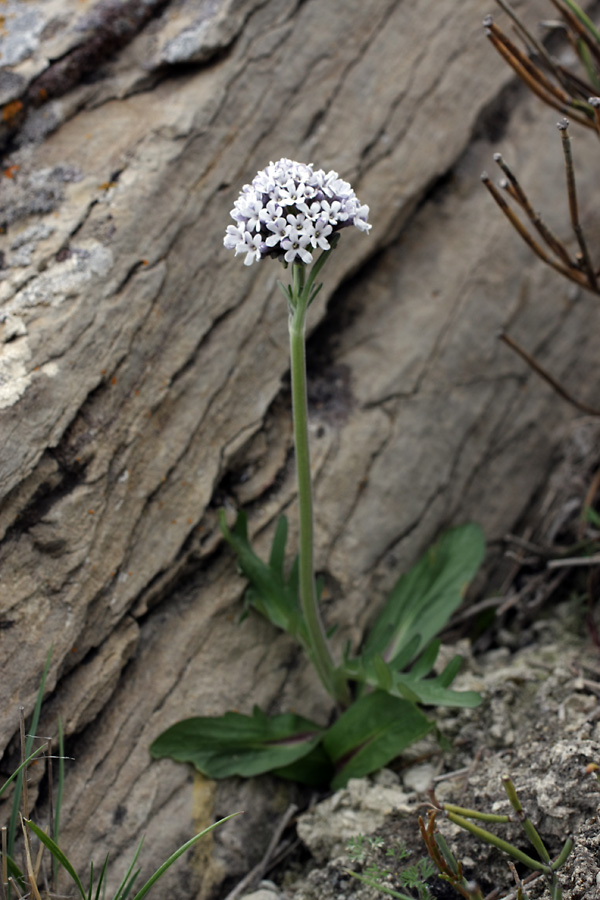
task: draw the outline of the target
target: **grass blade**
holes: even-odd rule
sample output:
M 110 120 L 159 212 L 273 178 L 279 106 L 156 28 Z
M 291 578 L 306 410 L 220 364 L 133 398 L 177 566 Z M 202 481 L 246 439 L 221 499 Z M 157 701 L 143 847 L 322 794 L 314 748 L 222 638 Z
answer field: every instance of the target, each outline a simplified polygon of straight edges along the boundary
M 40 715 L 43 698 L 46 678 L 50 667 L 53 647 L 48 652 L 42 675 L 31 722 L 29 736 L 26 741 L 25 750 L 26 758 L 31 752 L 32 746 Z M 22 768 L 18 775 L 9 824 L 8 837 L 8 854 L 13 854 L 23 786 L 24 772 Z
M 5 781 L 0 789 L 0 798 L 7 788 L 29 763 L 46 749 L 48 745 L 44 743 L 27 757 L 15 770 L 9 778 Z
M 121 900 L 123 893 L 128 886 L 128 892 L 131 888 L 132 885 L 127 886 L 133 869 L 136 863 L 140 853 L 144 838 L 142 837 L 138 844 L 133 858 L 124 877 L 118 887 L 113 900 Z
M 77 887 L 83 900 L 88 900 L 81 881 L 71 863 L 53 839 L 34 823 L 30 820 L 25 820 L 26 824 L 59 862 L 70 876 Z
M 109 859 L 109 855 L 107 854 L 104 861 L 100 874 L 95 894 L 95 900 L 99 900 L 100 896 L 100 892 L 104 885 L 108 864 Z M 91 898 L 93 887 L 93 880 L 91 877 L 90 882 L 90 900 Z M 91 866 L 93 872 L 93 862 Z
M 152 887 L 176 860 L 204 836 L 220 825 L 232 818 L 242 813 L 238 812 L 230 815 L 214 823 L 192 838 L 184 844 L 167 859 L 136 894 L 133 900 L 141 900 L 148 892 Z
M 60 830 L 60 820 L 64 783 L 65 772 L 64 763 L 65 756 L 64 749 L 64 736 L 61 716 L 58 716 L 58 782 L 55 806 L 53 834 L 52 836 L 55 842 L 58 843 Z M 53 857 L 53 871 L 54 883 L 56 881 L 58 870 L 58 860 Z

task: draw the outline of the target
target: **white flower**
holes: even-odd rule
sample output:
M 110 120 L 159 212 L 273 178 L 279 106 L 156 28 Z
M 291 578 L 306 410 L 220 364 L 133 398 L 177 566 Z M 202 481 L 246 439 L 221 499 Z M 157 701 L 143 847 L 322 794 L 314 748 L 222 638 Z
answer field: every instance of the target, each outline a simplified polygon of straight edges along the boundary
M 313 202 L 309 207 L 306 203 L 302 202 L 297 204 L 298 208 L 306 217 L 314 220 L 320 217 L 321 215 L 322 204 L 319 202 Z
M 348 213 L 344 210 L 340 201 L 335 200 L 331 203 L 325 200 L 321 201 L 321 208 L 320 217 L 331 224 L 332 226 L 337 224 L 341 221 L 345 221 L 348 217 Z
M 275 200 L 271 200 L 267 202 L 266 207 L 263 207 L 259 215 L 260 220 L 266 224 L 268 228 L 270 223 L 274 223 L 283 215 L 283 209 Z
M 303 213 L 299 213 L 298 215 L 289 214 L 285 217 L 290 226 L 298 231 L 303 233 L 305 229 L 307 222 L 309 221 Z
M 240 253 L 246 252 L 246 256 L 244 262 L 246 266 L 252 265 L 253 261 L 261 259 L 261 247 L 262 239 L 259 233 L 253 236 L 246 230 L 243 241 L 238 244 L 235 249 L 236 256 Z
M 326 223 L 320 218 L 314 225 L 310 239 L 312 246 L 315 248 L 319 247 L 324 250 L 330 250 L 330 245 L 326 238 L 331 234 L 333 230 L 331 225 Z
M 353 224 L 362 231 L 368 233 L 373 226 L 367 222 L 369 211 L 368 205 L 361 205 L 355 214 L 353 220 Z
M 317 249 L 327 252 L 333 247 L 330 238 L 343 228 L 354 224 L 361 232 L 368 232 L 372 226 L 368 223 L 369 207 L 361 204 L 349 183 L 341 178 L 336 171 L 314 170 L 313 166 L 283 158 L 257 173 L 251 184 L 245 184 L 230 214 L 236 224 L 227 227 L 223 245 L 237 254 L 245 254 L 244 264 L 248 265 L 269 255 L 288 263 L 309 265 L 313 257 L 311 250 Z
M 310 241 L 310 236 L 299 234 L 297 230 L 292 228 L 287 238 L 281 242 L 281 247 L 286 251 L 284 257 L 285 261 L 289 263 L 293 263 L 298 255 L 305 264 L 312 262 L 312 254 L 306 248 Z
M 266 243 L 270 248 L 275 246 L 288 236 L 292 226 L 288 224 L 284 218 L 280 218 L 273 222 L 267 224 L 267 228 L 273 233 L 266 237 Z
M 229 249 L 236 249 L 239 243 L 244 241 L 244 231 L 243 227 L 237 227 L 233 225 L 227 225 L 226 234 L 224 238 L 224 246 Z

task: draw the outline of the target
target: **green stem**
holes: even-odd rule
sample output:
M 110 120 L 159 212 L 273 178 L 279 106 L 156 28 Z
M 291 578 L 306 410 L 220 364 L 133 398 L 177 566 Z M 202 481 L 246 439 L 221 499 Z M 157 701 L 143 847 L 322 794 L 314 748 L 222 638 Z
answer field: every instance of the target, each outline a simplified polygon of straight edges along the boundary
M 289 324 L 293 421 L 297 474 L 299 517 L 299 589 L 301 606 L 308 633 L 312 661 L 325 688 L 340 705 L 347 706 L 350 700 L 347 682 L 336 669 L 318 607 L 313 558 L 313 518 L 312 485 L 308 431 L 308 415 L 305 350 L 305 329 L 306 315 L 314 278 L 305 283 L 305 266 L 300 264 L 292 264 L 292 296 Z
M 459 815 L 452 813 L 448 813 L 448 819 L 487 843 L 492 844 L 513 858 L 522 863 L 532 870 L 541 872 L 548 876 L 553 874 L 548 866 L 541 862 L 534 859 L 506 841 L 490 832 L 475 825 L 471 822 Z

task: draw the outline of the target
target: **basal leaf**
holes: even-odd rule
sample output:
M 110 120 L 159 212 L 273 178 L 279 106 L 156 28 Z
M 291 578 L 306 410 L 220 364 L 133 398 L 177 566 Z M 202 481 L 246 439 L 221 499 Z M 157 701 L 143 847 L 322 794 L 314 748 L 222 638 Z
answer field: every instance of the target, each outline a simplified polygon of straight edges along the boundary
M 411 677 L 419 679 L 425 678 L 432 670 L 438 655 L 441 644 L 441 640 L 437 639 L 431 642 L 412 666 L 410 672 Z
M 264 563 L 253 551 L 249 541 L 247 529 L 247 518 L 243 510 L 239 513 L 232 529 L 228 529 L 223 509 L 219 513 L 219 524 L 224 537 L 237 554 L 237 561 L 243 575 L 248 579 L 249 587 L 246 593 L 245 601 L 278 627 L 305 643 L 306 631 L 298 601 L 297 574 L 292 566 L 290 577 L 286 582 L 284 571 L 285 548 L 287 537 L 287 521 L 283 516 L 277 525 L 270 556 L 269 564 Z
M 457 691 L 448 689 L 441 676 L 425 679 L 414 679 L 411 673 L 400 673 L 396 678 L 394 693 L 400 693 L 406 695 L 405 691 L 410 691 L 410 695 L 420 704 L 435 706 L 473 708 L 479 705 L 482 701 L 480 694 L 474 691 Z
M 285 559 L 285 551 L 287 540 L 287 535 L 288 531 L 287 520 L 286 516 L 281 516 L 277 524 L 270 555 L 269 562 L 269 566 L 273 572 L 279 573 L 283 579 L 283 574 Z
M 365 643 L 362 654 L 367 659 L 379 652 L 388 662 L 398 655 L 409 641 L 419 636 L 412 659 L 440 632 L 462 601 L 466 588 L 476 572 L 483 558 L 485 545 L 481 529 L 472 523 L 446 531 L 409 572 L 402 576 L 393 589 L 380 616 L 376 621 Z
M 256 706 L 251 717 L 230 711 L 221 717 L 197 717 L 183 720 L 165 731 L 151 744 L 150 751 L 154 757 L 170 757 L 178 761 L 191 763 L 202 773 L 213 778 L 223 778 L 234 775 L 248 777 L 288 766 L 310 753 L 320 742 L 323 732 L 318 725 L 299 716 L 286 714 L 269 717 Z
M 334 767 L 322 744 L 318 744 L 312 751 L 295 762 L 285 767 L 274 770 L 273 774 L 285 779 L 315 787 L 327 787 L 334 775 Z
M 424 736 L 433 728 L 433 724 L 411 702 L 394 697 L 383 691 L 376 691 L 360 698 L 330 727 L 323 739 L 323 747 L 335 765 L 336 773 L 331 783 L 333 790 L 343 787 L 350 778 L 363 776 L 377 770 L 391 761 L 410 745 Z
M 462 664 L 462 656 L 456 655 L 445 667 L 438 677 L 439 683 L 448 688 L 458 673 Z

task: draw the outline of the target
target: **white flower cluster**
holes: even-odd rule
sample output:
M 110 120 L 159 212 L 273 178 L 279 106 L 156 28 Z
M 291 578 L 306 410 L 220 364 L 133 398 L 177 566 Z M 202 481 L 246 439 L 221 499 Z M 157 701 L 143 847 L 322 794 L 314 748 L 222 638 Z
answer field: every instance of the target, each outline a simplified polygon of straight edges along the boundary
M 372 226 L 367 222 L 369 207 L 361 204 L 349 183 L 341 179 L 336 171 L 313 170 L 312 164 L 307 165 L 283 158 L 258 173 L 250 185 L 245 185 L 231 212 L 236 225 L 229 225 L 224 240 L 225 247 L 245 256 L 244 264 L 248 265 L 267 256 L 272 256 L 288 263 L 311 264 L 314 250 L 330 250 L 329 238 L 344 227 L 353 225 L 367 233 Z

